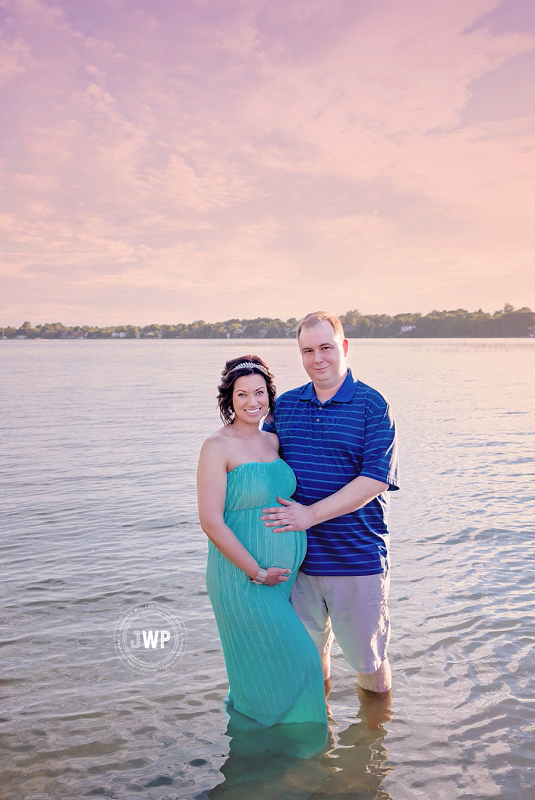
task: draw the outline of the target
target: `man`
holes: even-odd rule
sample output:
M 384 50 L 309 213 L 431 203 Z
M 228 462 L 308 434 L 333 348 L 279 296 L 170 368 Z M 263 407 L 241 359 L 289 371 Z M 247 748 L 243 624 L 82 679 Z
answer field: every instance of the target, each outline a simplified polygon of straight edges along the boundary
M 308 548 L 291 597 L 293 605 L 320 651 L 325 680 L 330 676 L 330 648 L 335 635 L 348 663 L 356 670 L 359 687 L 372 692 L 388 692 L 391 687 L 391 673 L 387 655 L 389 620 L 387 603 L 389 583 L 387 512 L 387 490 L 397 489 L 397 451 L 394 421 L 388 404 L 378 392 L 360 381 L 354 381 L 346 362 L 348 347 L 340 320 L 328 312 L 319 311 L 306 315 L 299 324 L 297 334 L 303 365 L 312 382 L 285 393 L 278 399 L 272 421 L 264 423 L 264 429 L 278 434 L 282 456 L 297 475 L 296 502 L 278 497 L 281 506 L 263 509 L 261 518 L 274 533 L 307 530 Z

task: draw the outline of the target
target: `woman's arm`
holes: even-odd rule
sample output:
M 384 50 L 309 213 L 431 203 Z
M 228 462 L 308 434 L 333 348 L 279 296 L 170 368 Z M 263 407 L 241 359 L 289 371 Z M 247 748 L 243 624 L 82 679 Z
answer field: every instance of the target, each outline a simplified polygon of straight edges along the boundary
M 237 538 L 230 528 L 225 524 L 223 516 L 227 482 L 226 459 L 223 448 L 216 439 L 208 439 L 202 447 L 199 460 L 197 478 L 198 507 L 201 527 L 208 537 L 224 556 L 253 579 L 257 575 L 259 564 Z M 270 586 L 283 582 L 288 578 L 289 569 L 270 567 L 265 583 Z

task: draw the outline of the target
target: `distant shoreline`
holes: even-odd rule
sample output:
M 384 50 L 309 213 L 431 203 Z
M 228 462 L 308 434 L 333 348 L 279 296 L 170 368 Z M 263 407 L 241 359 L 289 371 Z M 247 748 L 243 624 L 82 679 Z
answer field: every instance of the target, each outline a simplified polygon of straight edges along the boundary
M 517 309 L 506 303 L 502 309 L 491 313 L 485 312 L 481 309 L 471 312 L 464 309 L 433 311 L 425 315 L 418 313 L 405 313 L 392 316 L 385 314 L 362 315 L 358 310 L 349 311 L 340 316 L 347 338 L 365 339 L 460 338 L 535 338 L 535 313 L 528 306 Z M 0 327 L 0 340 L 95 339 L 157 339 L 164 338 L 193 339 L 295 339 L 299 320 L 293 317 L 286 320 L 259 317 L 255 319 L 230 319 L 222 322 L 208 323 L 203 320 L 197 320 L 191 323 L 136 325 L 100 326 L 66 326 L 59 322 L 40 324 L 34 327 L 27 321 L 17 328 L 10 326 Z
M 478 339 L 485 340 L 518 340 L 535 339 L 535 334 L 519 335 L 489 335 L 485 336 L 460 334 L 444 336 L 437 335 L 389 336 L 361 336 L 347 335 L 348 340 L 371 341 L 387 341 L 446 340 Z M 135 338 L 152 340 L 171 339 L 182 341 L 289 341 L 295 341 L 295 338 L 287 337 L 275 337 L 267 339 L 263 337 L 242 336 L 225 338 L 219 337 L 190 337 L 186 338 L 176 337 L 145 337 L 134 337 Z M 0 337 L 0 341 L 25 341 L 48 342 L 77 341 L 115 341 L 117 337 L 106 336 L 96 337 L 28 337 L 20 336 L 18 337 Z

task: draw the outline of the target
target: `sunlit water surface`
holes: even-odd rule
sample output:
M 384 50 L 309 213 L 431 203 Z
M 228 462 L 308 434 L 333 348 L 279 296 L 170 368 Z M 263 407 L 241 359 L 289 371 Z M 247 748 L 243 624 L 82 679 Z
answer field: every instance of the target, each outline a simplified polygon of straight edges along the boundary
M 139 341 L 0 342 L 2 545 L 6 576 L 4 584 L 2 794 L 7 800 L 92 797 L 185 800 L 207 798 L 353 798 L 385 800 L 534 797 L 534 564 L 535 340 L 352 340 L 349 361 L 355 374 L 384 393 L 396 409 L 401 438 L 402 490 L 391 499 L 393 632 L 390 651 L 394 674 L 392 718 L 374 721 L 373 708 L 360 707 L 351 670 L 337 649 L 333 663 L 332 724 L 328 748 L 309 760 L 275 754 L 230 752 L 223 701 L 227 687 L 222 655 L 204 584 L 205 538 L 197 523 L 194 486 L 198 446 L 219 424 L 214 405 L 215 387 L 225 358 L 256 351 L 272 366 L 280 392 L 306 381 L 293 341 Z M 144 674 L 133 671 L 117 656 L 114 645 L 115 626 L 126 611 L 151 601 L 180 614 L 189 636 L 185 656 L 170 670 Z

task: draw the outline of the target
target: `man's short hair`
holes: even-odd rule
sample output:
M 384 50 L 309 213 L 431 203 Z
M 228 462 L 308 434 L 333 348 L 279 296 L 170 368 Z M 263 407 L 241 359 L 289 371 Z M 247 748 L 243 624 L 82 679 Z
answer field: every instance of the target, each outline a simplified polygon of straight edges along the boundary
M 337 337 L 344 340 L 344 332 L 342 324 L 339 318 L 330 312 L 324 311 L 315 311 L 304 316 L 300 321 L 297 328 L 297 338 L 299 338 L 301 331 L 305 328 L 309 328 L 328 321 L 332 326 Z

